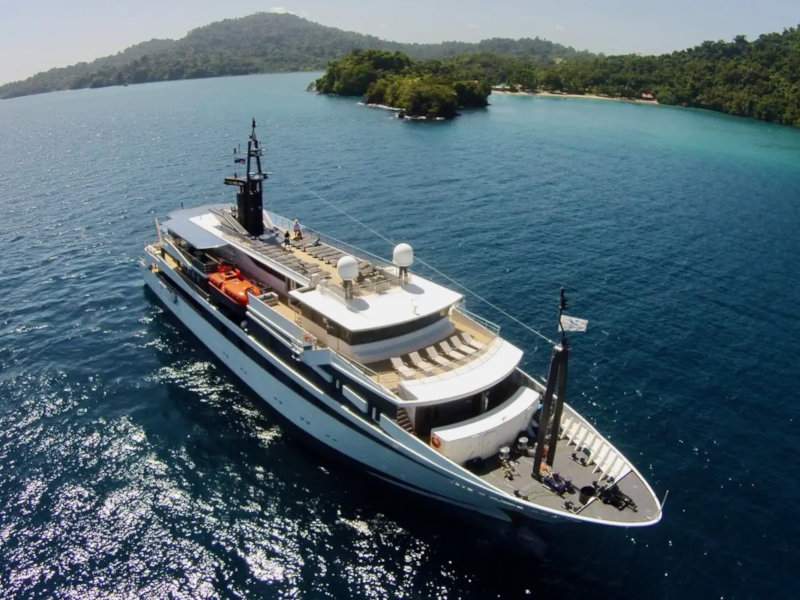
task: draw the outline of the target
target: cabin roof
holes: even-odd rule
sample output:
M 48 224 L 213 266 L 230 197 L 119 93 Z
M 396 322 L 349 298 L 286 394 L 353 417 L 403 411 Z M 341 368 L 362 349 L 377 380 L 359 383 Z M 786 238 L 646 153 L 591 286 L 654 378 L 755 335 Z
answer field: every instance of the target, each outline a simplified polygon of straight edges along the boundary
M 295 290 L 290 294 L 293 298 L 352 332 L 379 329 L 413 321 L 448 309 L 462 299 L 462 295 L 421 277 L 414 275 L 408 283 L 392 287 L 383 292 L 356 296 L 348 301 L 326 290 L 323 285 L 307 291 Z
M 169 232 L 183 239 L 196 249 L 201 250 L 211 249 L 223 247 L 228 244 L 224 239 L 194 222 L 192 219 L 206 213 L 208 209 L 204 207 L 199 209 L 185 209 L 172 212 L 169 219 L 162 226 Z

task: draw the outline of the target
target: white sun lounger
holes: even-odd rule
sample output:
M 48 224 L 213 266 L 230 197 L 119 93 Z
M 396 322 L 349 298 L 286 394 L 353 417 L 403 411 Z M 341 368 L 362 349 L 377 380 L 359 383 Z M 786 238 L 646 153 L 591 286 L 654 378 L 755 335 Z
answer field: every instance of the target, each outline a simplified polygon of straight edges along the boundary
M 415 351 L 408 354 L 409 359 L 412 364 L 417 368 L 428 374 L 435 374 L 435 367 L 431 364 L 426 361 L 420 356 L 418 352 Z
M 425 348 L 424 352 L 431 361 L 440 365 L 448 368 L 452 366 L 452 362 L 441 356 L 432 345 L 429 347 Z
M 464 343 L 461 338 L 455 335 L 449 338 L 449 342 L 454 346 L 456 350 L 466 355 L 470 355 L 478 351 L 477 349 L 470 346 Z
M 401 358 L 397 357 L 393 357 L 390 359 L 394 370 L 398 372 L 401 376 L 407 379 L 413 379 L 415 376 L 415 371 L 404 364 Z
M 447 356 L 451 357 L 456 360 L 460 360 L 467 357 L 468 354 L 454 348 L 448 340 L 444 340 L 438 343 L 439 349 Z
M 468 333 L 464 332 L 461 332 L 458 334 L 465 344 L 469 345 L 478 350 L 482 350 L 486 345 L 476 340 Z

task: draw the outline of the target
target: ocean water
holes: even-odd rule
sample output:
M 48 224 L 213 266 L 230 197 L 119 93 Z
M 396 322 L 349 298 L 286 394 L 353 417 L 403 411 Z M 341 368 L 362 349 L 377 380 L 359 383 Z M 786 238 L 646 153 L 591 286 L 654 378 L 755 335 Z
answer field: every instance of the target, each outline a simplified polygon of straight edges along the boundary
M 800 131 L 701 111 L 597 101 L 498 96 L 487 110 L 470 112 L 449 123 L 405 123 L 346 99 L 319 97 L 303 91 L 313 74 L 287 74 L 177 82 L 52 94 L 0 102 L 0 593 L 4 597 L 542 598 L 580 593 L 596 598 L 754 598 L 795 596 L 798 541 L 798 404 L 800 325 Z M 645 530 L 535 525 L 514 531 L 462 515 L 387 487 L 306 447 L 145 294 L 137 266 L 143 245 L 154 237 L 154 219 L 177 207 L 231 199 L 221 179 L 232 171 L 231 149 L 245 139 L 253 115 L 268 149 L 267 201 L 270 207 L 386 256 L 389 246 L 318 200 L 317 194 L 394 239 L 411 242 L 421 257 L 532 326 L 553 334 L 559 286 L 569 289 L 573 313 L 591 319 L 588 333 L 574 337 L 569 400 L 612 438 L 667 500 L 663 522 Z M 506 337 L 525 348 L 527 369 L 544 374 L 549 349 L 508 319 L 471 298 L 468 307 L 501 324 Z

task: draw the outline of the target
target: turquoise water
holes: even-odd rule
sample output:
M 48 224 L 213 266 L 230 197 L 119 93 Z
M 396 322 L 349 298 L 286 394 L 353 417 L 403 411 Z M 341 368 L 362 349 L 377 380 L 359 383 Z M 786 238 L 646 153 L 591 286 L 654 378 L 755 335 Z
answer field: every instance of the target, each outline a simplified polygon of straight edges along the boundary
M 442 124 L 403 123 L 346 99 L 319 97 L 303 92 L 312 74 L 291 74 L 189 81 L 51 94 L 0 102 L 0 282 L 0 588 L 6 596 L 108 597 L 111 593 L 142 597 L 544 597 L 587 591 L 595 597 L 790 597 L 800 528 L 790 512 L 800 494 L 797 471 L 800 208 L 800 131 L 699 111 L 583 100 L 493 96 L 491 107 Z M 422 257 L 533 326 L 552 334 L 559 285 L 570 289 L 575 313 L 590 319 L 590 332 L 574 339 L 570 400 L 633 459 L 660 495 L 670 491 L 662 524 L 642 531 L 535 526 L 518 533 L 472 521 L 399 493 L 308 450 L 144 294 L 136 265 L 144 244 L 154 237 L 153 219 L 179 206 L 229 199 L 230 150 L 245 139 L 251 115 L 258 119 L 272 173 L 267 195 L 271 208 L 386 255 L 387 245 L 354 226 L 312 195 L 311 189 L 394 239 L 410 241 Z M 506 337 L 526 348 L 528 369 L 542 374 L 549 350 L 512 323 L 471 299 L 469 307 L 502 324 Z

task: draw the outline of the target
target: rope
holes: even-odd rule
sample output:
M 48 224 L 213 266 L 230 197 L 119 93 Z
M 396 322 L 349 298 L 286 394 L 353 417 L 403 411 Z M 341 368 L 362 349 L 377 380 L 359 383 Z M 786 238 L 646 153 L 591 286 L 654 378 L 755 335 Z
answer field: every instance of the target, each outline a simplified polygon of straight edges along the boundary
M 558 344 L 542 333 L 518 319 L 500 307 L 458 281 L 447 275 L 417 255 L 415 259 L 440 276 L 476 298 L 536 336 L 554 346 Z M 295 180 L 296 184 L 304 189 L 316 198 L 340 214 L 389 244 L 393 246 L 397 243 L 378 231 L 354 216 L 350 214 L 312 189 Z

